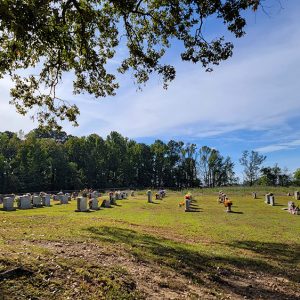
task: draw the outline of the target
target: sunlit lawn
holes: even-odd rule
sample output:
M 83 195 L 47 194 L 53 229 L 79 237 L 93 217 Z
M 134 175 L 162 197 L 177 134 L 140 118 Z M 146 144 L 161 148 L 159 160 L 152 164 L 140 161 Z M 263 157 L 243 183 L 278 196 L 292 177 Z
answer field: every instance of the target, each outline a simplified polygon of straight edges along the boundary
M 51 207 L 37 208 L 29 210 L 19 210 L 11 212 L 0 211 L 2 270 L 6 270 L 5 256 L 12 266 L 14 261 L 26 264 L 29 257 L 20 255 L 21 242 L 28 241 L 28 245 L 32 244 L 29 255 L 34 256 L 42 251 L 41 246 L 36 246 L 37 242 L 55 241 L 60 242 L 91 242 L 103 246 L 119 248 L 148 263 L 160 263 L 163 267 L 171 269 L 193 279 L 196 283 L 201 284 L 201 276 L 200 271 L 207 274 L 211 273 L 211 268 L 222 267 L 235 270 L 241 268 L 251 271 L 263 271 L 271 275 L 281 275 L 296 283 L 300 278 L 298 274 L 300 250 L 300 216 L 291 215 L 281 208 L 287 207 L 287 202 L 294 199 L 281 190 L 275 190 L 276 206 L 270 206 L 264 203 L 263 191 L 258 194 L 258 199 L 252 199 L 251 190 L 227 190 L 228 195 L 233 202 L 232 213 L 226 213 L 223 205 L 218 203 L 216 190 L 194 190 L 194 212 L 184 212 L 184 207 L 179 207 L 178 203 L 183 200 L 184 192 L 168 192 L 167 197 L 162 200 L 154 200 L 155 204 L 147 203 L 145 191 L 136 193 L 135 197 L 117 201 L 117 206 L 87 213 L 81 213 L 75 212 L 77 202 L 73 201 L 67 205 L 58 205 L 54 200 Z

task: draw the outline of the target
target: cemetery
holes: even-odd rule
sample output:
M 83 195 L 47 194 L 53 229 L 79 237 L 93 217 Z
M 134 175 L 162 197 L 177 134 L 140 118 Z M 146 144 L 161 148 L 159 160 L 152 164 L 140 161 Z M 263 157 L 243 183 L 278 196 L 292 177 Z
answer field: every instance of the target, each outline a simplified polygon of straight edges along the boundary
M 0 1 L 0 74 L 1 86 L 0 143 L 0 300 L 251 300 L 300 300 L 300 149 L 299 55 L 300 1 L 263 0 L 131 1 L 36 0 L 32 1 Z
M 129 299 L 296 299 L 300 297 L 299 273 L 299 261 L 300 203 L 294 190 L 288 192 L 295 197 L 288 196 L 286 192 L 277 188 L 255 191 L 255 197 L 251 189 L 225 188 L 221 191 L 216 189 L 197 189 L 178 191 L 148 189 L 143 191 L 122 190 L 106 191 L 88 190 L 66 193 L 62 191 L 52 194 L 45 192 L 20 195 L 4 195 L 0 212 L 1 228 L 1 253 L 0 286 L 2 293 L 11 295 L 16 300 L 21 292 L 25 299 L 32 297 L 40 299 L 123 299 L 124 294 Z

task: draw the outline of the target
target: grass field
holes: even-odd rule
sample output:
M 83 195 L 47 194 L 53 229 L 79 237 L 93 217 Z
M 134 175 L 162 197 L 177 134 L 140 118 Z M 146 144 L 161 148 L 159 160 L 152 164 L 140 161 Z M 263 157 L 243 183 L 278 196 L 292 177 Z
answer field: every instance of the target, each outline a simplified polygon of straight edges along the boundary
M 135 197 L 117 201 L 117 206 L 87 213 L 75 213 L 76 201 L 66 205 L 58 205 L 52 201 L 52 207 L 21 210 L 10 212 L 0 211 L 0 247 L 0 299 L 63 299 L 295 299 L 300 298 L 300 216 L 292 215 L 282 209 L 294 198 L 286 196 L 287 189 L 273 189 L 276 200 L 276 207 L 264 204 L 264 190 L 258 190 L 258 199 L 252 199 L 251 190 L 233 188 L 226 191 L 233 203 L 233 213 L 226 213 L 223 205 L 217 203 L 217 190 L 193 190 L 195 212 L 184 212 L 184 208 L 177 205 L 183 198 L 184 192 L 167 192 L 167 197 L 152 204 L 147 203 L 145 191 L 138 192 Z

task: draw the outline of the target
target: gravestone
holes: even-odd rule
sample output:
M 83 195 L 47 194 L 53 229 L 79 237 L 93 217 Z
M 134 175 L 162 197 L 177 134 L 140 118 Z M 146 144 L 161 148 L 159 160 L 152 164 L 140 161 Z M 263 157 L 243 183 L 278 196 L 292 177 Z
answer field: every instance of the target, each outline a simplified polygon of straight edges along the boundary
M 275 204 L 275 198 L 273 194 L 272 193 L 269 197 L 269 204 L 272 206 L 276 205 Z
M 20 196 L 19 204 L 19 208 L 22 209 L 31 209 L 32 207 L 31 200 L 31 196 L 25 195 L 24 196 Z
M 111 207 L 111 205 L 115 205 L 116 203 L 116 193 L 110 192 L 109 195 L 109 200 L 105 201 L 110 203 L 106 203 L 105 207 Z
M 257 193 L 256 192 L 252 192 L 252 195 L 253 199 L 257 199 Z
M 66 195 L 58 195 L 60 202 L 60 204 L 68 204 L 68 196 Z
M 91 195 L 92 198 L 98 198 L 99 196 L 99 192 L 97 191 L 93 191 Z
M 148 203 L 153 203 L 152 198 L 152 194 L 151 190 L 149 190 L 147 191 Z
M 87 198 L 85 197 L 77 197 L 77 208 L 76 212 L 85 212 L 89 211 L 87 205 Z
M 45 206 L 49 207 L 50 205 L 50 197 L 51 199 L 50 195 L 46 194 L 45 193 L 42 197 L 42 205 Z
M 12 211 L 17 210 L 14 207 L 14 197 L 4 197 L 3 202 L 3 210 L 8 211 Z
M 266 204 L 270 204 L 270 193 L 267 193 L 265 196 L 265 202 Z
M 131 197 L 134 197 L 135 196 L 135 192 L 133 191 L 131 191 Z
M 295 200 L 300 200 L 300 192 L 299 191 L 295 191 L 294 196 Z
M 33 198 L 33 206 L 36 207 L 42 207 L 41 197 L 36 195 L 34 195 Z
M 114 198 L 114 197 L 112 194 L 112 198 L 105 200 L 105 206 L 106 208 L 110 208 L 111 206 L 111 201 L 115 201 Z
M 294 202 L 293 201 L 289 201 L 288 204 L 288 211 L 291 212 L 293 208 L 294 204 Z
M 90 209 L 95 210 L 99 210 L 98 202 L 98 198 L 95 197 L 91 199 L 90 202 Z
M 67 198 L 68 203 L 70 200 L 71 202 L 71 194 L 70 193 L 66 193 L 65 195 Z
M 185 198 L 185 212 L 187 212 L 191 210 L 190 203 L 191 205 L 191 199 L 187 198 Z

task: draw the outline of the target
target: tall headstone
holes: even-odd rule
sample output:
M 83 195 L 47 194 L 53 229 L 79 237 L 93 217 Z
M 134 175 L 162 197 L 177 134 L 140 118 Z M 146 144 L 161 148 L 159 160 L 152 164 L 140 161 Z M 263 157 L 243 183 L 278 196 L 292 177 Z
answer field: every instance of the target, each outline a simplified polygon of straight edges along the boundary
M 191 205 L 191 201 L 190 198 L 185 198 L 185 211 L 187 212 L 191 210 L 190 203 Z
M 267 193 L 265 196 L 265 202 L 266 204 L 270 204 L 270 193 Z
M 253 199 L 257 199 L 257 193 L 256 192 L 252 192 L 252 195 Z
M 295 191 L 294 196 L 295 200 L 300 200 L 300 192 L 299 191 Z
M 77 197 L 77 208 L 76 212 L 86 212 L 88 211 L 87 202 L 87 198 L 85 197 Z
M 19 203 L 19 208 L 22 209 L 30 209 L 32 208 L 31 197 L 27 195 L 23 195 L 25 196 L 20 196 Z
M 14 197 L 4 197 L 3 202 L 3 210 L 7 211 L 11 211 L 15 210 L 14 205 Z
M 148 203 L 153 203 L 152 198 L 152 194 L 151 190 L 149 190 L 147 191 Z
M 273 194 L 272 193 L 269 197 L 269 204 L 272 206 L 276 205 L 275 204 L 275 198 Z

